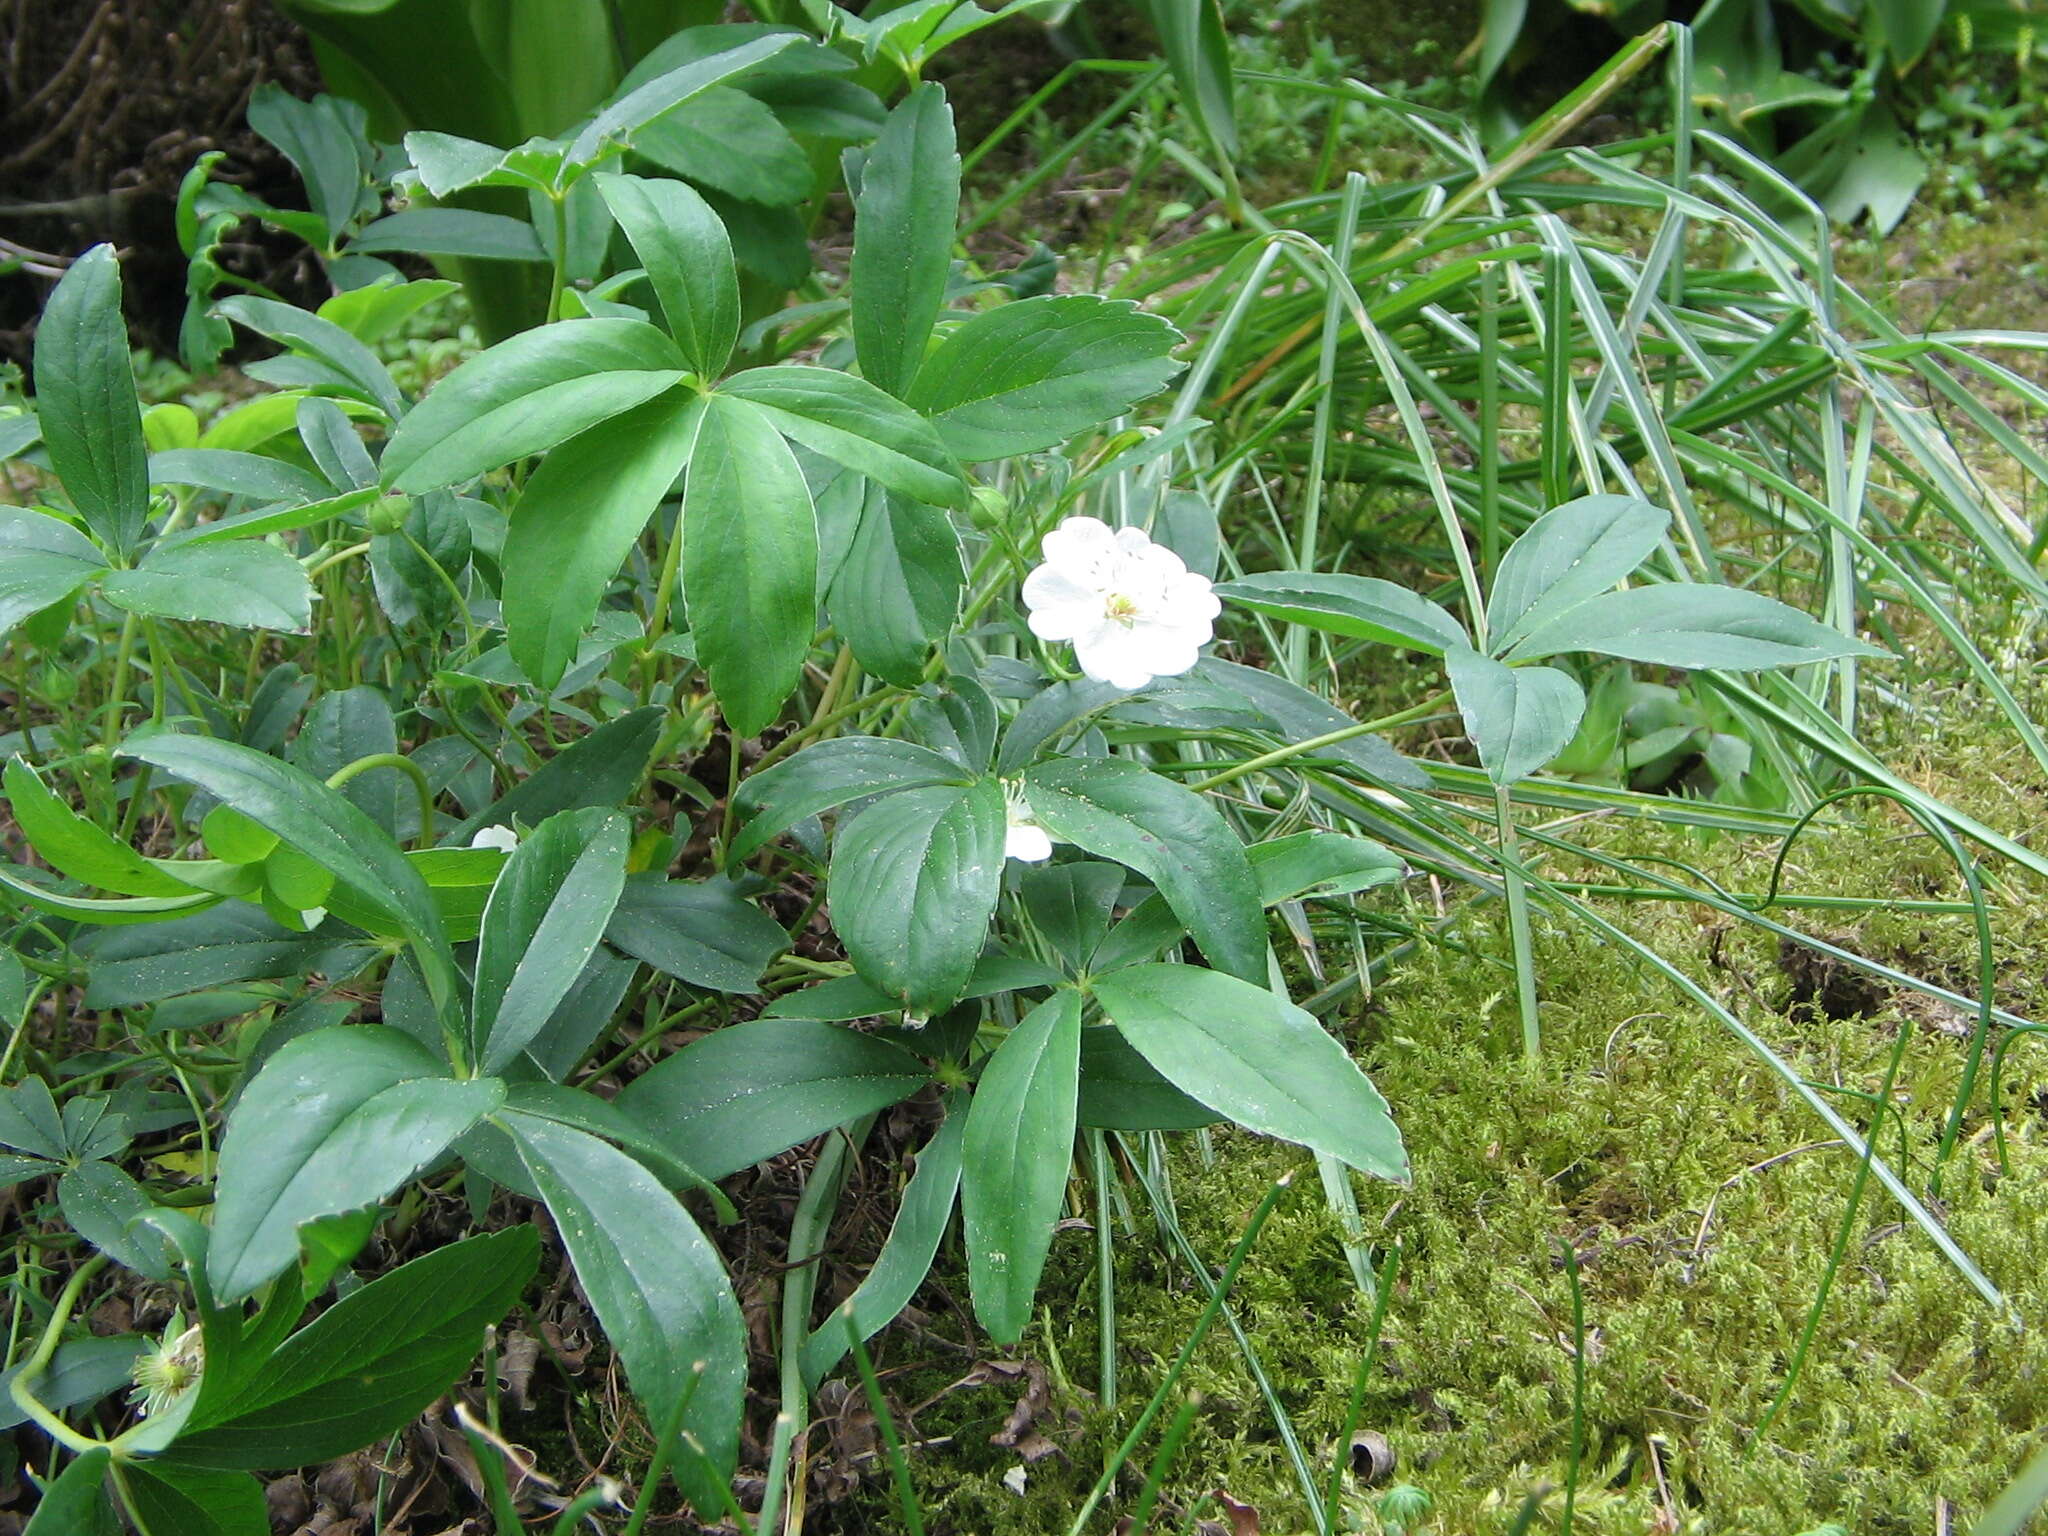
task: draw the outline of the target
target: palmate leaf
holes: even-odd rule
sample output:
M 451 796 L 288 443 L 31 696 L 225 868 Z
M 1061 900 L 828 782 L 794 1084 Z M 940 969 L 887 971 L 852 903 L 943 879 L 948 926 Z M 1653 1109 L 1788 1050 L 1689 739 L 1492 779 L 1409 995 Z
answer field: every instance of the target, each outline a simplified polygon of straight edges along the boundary
M 1659 544 L 1670 522 L 1669 512 L 1636 498 L 1607 494 L 1582 497 L 1550 510 L 1536 520 L 1510 547 L 1495 574 L 1487 607 L 1490 646 L 1496 655 L 1512 648 L 1522 636 L 1610 588 L 1634 572 Z
M 1003 791 L 995 780 L 985 778 L 968 785 L 908 789 L 879 801 L 842 826 L 835 839 L 829 875 L 832 920 L 861 976 L 918 1015 L 928 1015 L 949 1006 L 963 994 L 987 934 L 1000 889 L 1006 822 Z
M 101 244 L 74 261 L 52 295 L 36 331 L 34 374 L 40 427 L 51 465 L 87 526 L 112 551 L 124 555 L 141 538 L 148 510 L 147 458 L 121 306 L 121 277 L 112 246 Z
M 1021 300 L 982 312 L 956 326 L 922 364 L 906 399 L 932 419 L 940 438 L 964 461 L 982 461 L 1050 448 L 1119 415 L 1165 386 L 1182 367 L 1169 355 L 1182 337 L 1167 321 L 1139 310 L 1133 303 L 1087 295 L 1047 296 Z
M 891 113 L 867 156 L 855 208 L 855 242 L 850 271 L 853 334 L 862 375 L 873 385 L 900 397 L 909 389 L 923 361 L 926 343 L 942 305 L 956 229 L 961 174 L 951 111 L 942 88 L 928 82 L 913 89 Z
M 1081 1006 L 1080 994 L 1064 988 L 1027 1015 L 996 1050 L 983 1072 L 968 1110 L 963 1153 L 961 1200 L 972 1297 L 977 1318 L 998 1343 L 1013 1344 L 1022 1337 L 1064 1199 L 1077 1116 Z
M 680 1204 L 647 1169 L 626 1154 L 580 1130 L 515 1112 L 501 1116 L 570 1253 L 579 1280 L 652 1423 L 663 1422 L 686 1391 L 691 1393 L 682 1425 L 689 1444 L 677 1447 L 670 1464 L 678 1484 L 697 1509 L 720 1508 L 720 1491 L 734 1469 L 746 1375 L 746 1326 L 719 1257 Z
M 656 327 L 631 319 L 597 318 L 549 324 L 515 336 L 469 359 L 446 376 L 398 425 L 382 457 L 383 483 L 410 495 L 461 482 L 521 458 L 542 452 L 607 419 L 638 407 L 682 381 L 690 360 Z
M 863 668 L 889 682 L 910 688 L 920 684 L 932 648 L 946 639 L 957 613 L 964 577 L 958 534 L 945 512 L 871 482 L 867 485 L 853 537 L 827 591 L 827 609 Z
M 861 378 L 832 369 L 797 365 L 773 365 L 739 372 L 721 388 L 724 395 L 750 401 L 788 438 L 906 496 L 938 507 L 963 504 L 968 489 L 952 453 L 924 417 Z
M 796 684 L 816 626 L 817 527 L 810 492 L 794 456 L 766 414 L 745 401 L 720 394 L 706 399 L 685 488 L 682 538 L 685 601 L 698 654 L 733 732 L 751 737 L 769 725 Z
M 670 394 L 602 423 L 554 450 L 534 474 L 510 513 L 503 559 L 503 607 L 512 657 L 538 686 L 551 691 L 567 671 L 605 591 L 653 513 L 699 445 L 708 414 L 701 399 Z

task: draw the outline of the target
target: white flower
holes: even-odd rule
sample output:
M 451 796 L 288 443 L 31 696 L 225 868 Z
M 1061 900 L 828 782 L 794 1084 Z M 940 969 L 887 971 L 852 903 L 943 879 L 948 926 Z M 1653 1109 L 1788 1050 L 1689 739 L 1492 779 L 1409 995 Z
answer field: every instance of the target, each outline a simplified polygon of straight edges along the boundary
M 519 840 L 516 830 L 507 826 L 497 825 L 483 828 L 474 835 L 469 846 L 473 848 L 493 848 L 509 853 L 517 848 Z
M 1070 516 L 1042 540 L 1043 563 L 1029 573 L 1022 589 L 1033 633 L 1047 641 L 1072 641 L 1080 669 L 1088 676 L 1127 690 L 1141 689 L 1157 677 L 1184 674 L 1197 663 L 1200 648 L 1210 640 L 1220 605 L 1207 578 L 1188 571 L 1179 557 L 1133 527 L 1114 530 L 1095 518 Z
M 1013 780 L 1005 782 L 1006 820 L 1005 857 L 1028 862 L 1043 862 L 1052 855 L 1052 839 L 1035 818 L 1019 782 Z

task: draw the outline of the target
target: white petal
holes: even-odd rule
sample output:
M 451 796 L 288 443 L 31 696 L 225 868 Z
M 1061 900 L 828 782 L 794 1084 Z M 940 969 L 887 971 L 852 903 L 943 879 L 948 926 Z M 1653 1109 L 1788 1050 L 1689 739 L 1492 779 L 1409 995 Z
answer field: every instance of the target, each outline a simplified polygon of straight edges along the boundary
M 1092 517 L 1076 516 L 1066 519 L 1041 541 L 1042 556 L 1046 563 L 1058 566 L 1083 585 L 1099 587 L 1115 556 L 1114 535 L 1107 525 Z
M 1082 585 L 1065 569 L 1049 564 L 1043 564 L 1033 569 L 1027 576 L 1022 588 L 1022 595 L 1027 608 L 1036 609 L 1076 603 L 1100 605 L 1103 596 L 1098 590 Z
M 1011 823 L 1006 831 L 1005 857 L 1027 862 L 1042 862 L 1051 856 L 1053 849 L 1051 837 L 1043 828 L 1031 823 Z
M 1141 688 L 1150 680 L 1152 675 L 1141 666 L 1133 666 L 1130 659 L 1131 628 L 1114 622 L 1103 622 L 1074 637 L 1076 661 L 1086 676 L 1125 689 Z
M 474 835 L 469 846 L 473 848 L 493 848 L 508 852 L 517 848 L 519 840 L 517 834 L 512 828 L 500 825 L 483 828 Z
M 1143 669 L 1153 676 L 1177 676 L 1191 669 L 1199 658 L 1199 644 L 1187 630 L 1178 627 L 1142 623 L 1132 627 L 1121 653 L 1123 664 Z
M 1167 586 L 1166 599 L 1179 621 L 1212 620 L 1221 612 L 1221 601 L 1215 594 L 1208 578 L 1184 571 Z
M 1032 632 L 1040 638 L 1050 641 L 1072 640 L 1103 622 L 1103 608 L 1100 600 L 1091 598 L 1077 603 L 1066 603 L 1033 609 L 1028 615 L 1027 622 Z

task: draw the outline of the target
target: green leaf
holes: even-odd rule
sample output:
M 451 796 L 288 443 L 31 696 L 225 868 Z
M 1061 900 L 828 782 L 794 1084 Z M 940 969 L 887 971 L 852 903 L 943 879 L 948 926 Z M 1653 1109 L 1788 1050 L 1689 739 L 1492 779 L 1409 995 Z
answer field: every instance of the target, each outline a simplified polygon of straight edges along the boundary
M 1246 700 L 1266 721 L 1270 730 L 1290 744 L 1358 725 L 1358 721 L 1309 690 L 1271 672 L 1207 657 L 1197 664 L 1196 675 Z M 1330 745 L 1317 755 L 1346 763 L 1374 783 L 1429 790 L 1432 782 L 1427 773 L 1376 736 L 1360 736 Z
M 36 770 L 19 757 L 10 757 L 0 775 L 16 825 L 42 859 L 63 874 L 86 885 L 131 896 L 190 899 L 195 893 L 192 887 L 162 871 L 156 865 L 72 809 L 43 783 Z
M 96 1445 L 76 1456 L 63 1471 L 43 1488 L 33 1513 L 22 1530 L 22 1536 L 115 1536 L 121 1527 L 108 1495 L 107 1478 L 112 1455 L 105 1446 Z
M 906 688 L 921 684 L 930 651 L 948 636 L 958 611 L 964 577 L 958 536 L 947 513 L 869 482 L 852 540 L 827 592 L 827 609 L 860 663 L 867 671 Z
M 1081 1031 L 1080 1061 L 1079 1124 L 1127 1132 L 1194 1129 L 1215 1123 L 1225 1117 L 1175 1088 L 1112 1026 L 1090 1026 Z
M 264 82 L 251 95 L 246 113 L 249 126 L 283 153 L 304 183 L 310 207 L 326 228 L 329 248 L 345 235 L 365 206 L 376 207 L 370 196 L 366 113 L 357 102 L 323 94 L 308 102 L 296 99 L 275 82 Z
M 827 1022 L 843 1022 L 899 1013 L 901 1004 L 856 974 L 831 978 L 780 996 L 764 1010 L 762 1017 L 803 1019 Z
M 443 1245 L 350 1293 L 290 1338 L 237 1389 L 203 1404 L 205 1418 L 190 1421 L 166 1458 L 182 1468 L 253 1470 L 322 1463 L 379 1442 L 403 1428 L 453 1385 L 481 1349 L 486 1329 L 501 1320 L 536 1272 L 539 1238 L 530 1224 Z
M 1661 541 L 1670 522 L 1670 513 L 1640 499 L 1603 493 L 1582 497 L 1545 512 L 1514 542 L 1498 565 L 1487 606 L 1490 645 L 1496 657 L 1511 649 L 1520 638 L 1610 588 L 1633 573 Z
M 288 761 L 322 781 L 364 757 L 398 753 L 399 741 L 395 716 L 385 695 L 376 688 L 360 686 L 324 693 L 314 705 L 290 747 Z M 399 836 L 401 803 L 412 808 L 407 823 L 417 823 L 417 797 L 409 778 L 399 769 L 380 767 L 357 773 L 339 792 L 393 837 Z M 221 858 L 237 857 L 213 843 L 209 835 L 209 847 Z
M 669 331 L 690 368 L 703 379 L 715 379 L 727 368 L 738 335 L 740 298 L 731 245 L 723 222 L 695 190 L 681 181 L 599 173 L 596 183 L 644 268 L 660 304 Z
M 48 608 L 71 599 L 90 580 L 108 570 L 106 562 L 90 542 L 55 517 L 20 508 L 0 507 L 0 638 L 17 625 Z
M 788 438 L 905 496 L 936 506 L 964 505 L 968 489 L 957 462 L 929 421 L 864 379 L 829 368 L 789 364 L 749 369 L 727 380 L 720 393 L 751 402 Z
M 1063 989 L 1031 1011 L 996 1049 L 981 1073 L 965 1121 L 961 1199 L 972 1299 L 977 1318 L 998 1344 L 1016 1344 L 1030 1321 L 1034 1296 L 1064 1199 L 1077 1116 L 1081 1007 L 1079 993 Z
M 1070 758 L 1037 765 L 1024 776 L 1030 805 L 1039 822 L 1054 835 L 1094 854 L 1126 865 L 1153 881 L 1212 964 L 1248 980 L 1266 977 L 1266 932 L 1256 882 L 1242 843 L 1204 798 L 1127 760 Z
M 141 538 L 148 513 L 147 454 L 121 306 L 121 275 L 112 245 L 100 244 L 73 262 L 53 293 L 36 328 L 34 371 L 38 417 L 51 465 L 89 529 L 116 554 L 126 554 Z
M 832 850 L 828 887 L 832 921 L 860 975 L 915 1013 L 929 1017 L 962 996 L 985 938 L 1000 890 L 1006 828 L 1004 793 L 995 779 L 983 779 L 971 785 L 908 789 L 873 804 L 839 829 Z
M 634 151 L 668 170 L 736 198 L 771 206 L 787 206 L 807 202 L 817 188 L 809 158 L 772 110 L 743 90 L 715 86 L 637 133 Z
M 206 790 L 321 865 L 392 921 L 442 972 L 439 983 L 445 989 L 449 964 L 438 913 L 425 883 L 385 832 L 339 793 L 305 772 L 238 744 L 187 736 L 157 735 L 127 742 L 120 753 L 149 763 Z
M 348 244 L 349 253 L 403 252 L 431 256 L 540 263 L 548 256 L 532 225 L 516 217 L 458 208 L 410 208 L 369 223 Z
M 674 1197 L 641 1164 L 591 1135 L 546 1121 L 509 1113 L 503 1118 L 567 1248 L 582 1287 L 651 1422 L 667 1418 L 686 1390 L 692 1390 L 682 1427 L 702 1457 L 678 1445 L 671 1463 L 677 1483 L 697 1509 L 715 1509 L 735 1466 L 747 1368 L 746 1326 L 716 1251 Z M 689 1386 L 700 1363 L 704 1372 L 693 1389 Z
M 1574 677 L 1550 667 L 1511 667 L 1467 649 L 1447 652 L 1446 665 L 1465 725 L 1491 781 L 1508 786 L 1538 771 L 1564 751 L 1576 733 L 1586 705 L 1586 695 Z
M 744 779 L 733 804 L 743 823 L 731 845 L 727 862 L 735 865 L 798 822 L 855 799 L 902 789 L 965 784 L 972 778 L 956 761 L 915 743 L 870 736 L 849 736 L 820 741 Z
M 310 632 L 312 590 L 303 567 L 289 553 L 272 545 L 250 539 L 151 550 L 136 569 L 110 572 L 101 585 L 106 598 L 119 607 L 144 616 L 295 633 Z
M 389 372 L 366 346 L 338 325 L 289 304 L 248 295 L 237 295 L 217 305 L 218 312 L 331 368 L 395 423 L 404 411 L 404 402 Z
M 381 460 L 383 483 L 411 495 L 451 485 L 555 446 L 608 419 L 639 407 L 677 385 L 689 370 L 689 360 L 657 328 L 635 319 L 595 318 L 546 325 L 503 341 L 458 366 L 397 424 Z
M 119 1168 L 102 1161 L 88 1161 L 66 1173 L 58 1182 L 58 1203 L 66 1219 L 80 1236 L 121 1264 L 153 1280 L 164 1281 L 170 1277 L 170 1256 L 160 1235 L 148 1228 L 134 1226 L 134 1220 L 155 1206 L 141 1186 Z
M 1247 576 L 1215 587 L 1218 596 L 1252 611 L 1327 632 L 1440 656 L 1448 649 L 1470 645 L 1462 627 L 1446 610 L 1401 586 L 1383 580 L 1335 573 L 1270 572 Z
M 1408 1157 L 1382 1098 L 1338 1043 L 1309 1014 L 1264 987 L 1198 967 L 1154 963 L 1096 978 L 1095 994 L 1114 1025 L 1159 1073 L 1188 1095 L 1251 1130 L 1305 1145 L 1373 1176 L 1403 1183 L 1408 1179 Z
M 631 1083 L 614 1101 L 677 1159 L 706 1178 L 719 1179 L 909 1097 L 930 1081 L 931 1074 L 913 1055 L 894 1044 L 831 1024 L 793 1019 L 759 1019 L 718 1029 L 671 1055 Z
M 1525 637 L 1512 651 L 1516 660 L 1531 660 L 1563 652 L 1586 651 L 1652 664 L 1697 670 L 1758 670 L 1817 662 L 1845 656 L 1881 656 L 1888 654 L 1758 592 L 1711 583 L 1660 583 L 1604 594 L 1580 605 Z
M 507 151 L 473 139 L 433 130 L 405 133 L 402 144 L 423 186 L 436 199 L 475 187 L 504 187 L 547 193 L 552 189 L 563 162 L 563 144 L 538 137 Z
M 595 115 L 571 143 L 566 157 L 573 166 L 595 164 L 611 145 L 632 145 L 638 130 L 709 89 L 748 70 L 802 40 L 798 33 L 773 33 L 713 55 L 686 63 L 626 92 Z
M 1078 861 L 1025 867 L 1018 873 L 1016 893 L 1033 927 L 1072 970 L 1084 969 L 1107 930 L 1127 877 L 1121 866 L 1093 861 Z
M 735 735 L 753 737 L 769 725 L 798 681 L 816 624 L 817 529 L 811 495 L 793 454 L 763 411 L 741 400 L 716 394 L 707 401 L 686 481 L 682 529 L 684 594 L 697 653 Z
M 1231 50 L 1219 0 L 1145 0 L 1184 108 L 1220 157 L 1234 159 L 1239 148 L 1234 108 Z
M 224 1303 L 248 1294 L 297 1261 L 299 1224 L 379 1201 L 406 1181 L 503 1100 L 504 1086 L 493 1079 L 457 1081 L 414 1039 L 386 1026 L 360 1025 L 318 1031 L 284 1045 L 247 1086 L 235 1108 L 222 1149 L 207 1274 L 216 1297 Z
M 807 1339 L 801 1356 L 805 1382 L 814 1388 L 849 1350 L 849 1329 L 865 1342 L 901 1313 L 928 1275 L 951 1216 L 960 1182 L 966 1117 L 962 1094 L 950 1095 L 945 1118 L 921 1151 L 884 1245 L 858 1287 Z
M 649 519 L 708 433 L 712 415 L 696 397 L 670 396 L 643 404 L 563 444 L 543 462 L 511 509 L 502 561 L 504 614 L 513 658 L 540 688 L 551 691 L 567 671 L 604 594 Z M 696 541 L 686 541 L 685 559 Z
M 135 1333 L 112 1336 L 82 1336 L 60 1342 L 43 1375 L 35 1383 L 35 1397 L 44 1407 L 59 1413 L 94 1402 L 130 1385 L 133 1362 L 150 1341 Z M 0 1430 L 9 1430 L 29 1420 L 12 1397 L 11 1385 L 21 1366 L 0 1374 Z
M 314 501 L 333 496 L 333 488 L 320 476 L 287 461 L 255 453 L 214 449 L 175 449 L 150 455 L 149 476 L 152 485 L 170 484 L 202 488 L 267 501 Z
M 754 993 L 769 962 L 790 946 L 785 928 L 744 898 L 731 880 L 669 881 L 655 875 L 630 878 L 604 935 L 612 945 L 659 970 L 701 988 L 739 994 Z
M 625 884 L 630 828 L 624 816 L 605 809 L 565 812 L 547 820 L 513 851 L 493 888 L 483 916 L 475 969 L 472 1056 L 488 1074 L 502 1071 L 544 1027 L 602 939 Z
M 855 208 L 855 240 L 850 272 L 853 334 L 861 372 L 869 382 L 893 395 L 904 396 L 917 376 L 931 331 L 943 302 L 952 253 L 960 193 L 960 165 L 951 110 L 941 86 L 927 82 L 914 88 L 893 110 L 867 156 Z
M 246 1474 L 203 1472 L 169 1464 L 161 1457 L 131 1462 L 124 1468 L 125 1502 L 144 1536 L 267 1536 L 271 1528 L 262 1484 Z
M 951 330 L 923 365 L 906 399 L 931 418 L 940 438 L 965 461 L 977 462 L 1055 447 L 1078 433 L 1104 424 L 1165 386 L 1182 368 L 1169 354 L 1182 338 L 1172 325 L 1126 301 L 1086 295 L 1047 295 L 1010 303 L 975 315 Z
M 536 825 L 561 811 L 588 806 L 617 806 L 634 793 L 645 775 L 662 730 L 665 711 L 659 706 L 634 710 L 576 740 L 488 808 L 465 821 L 441 839 L 444 847 L 464 848 L 476 832 L 487 826 Z

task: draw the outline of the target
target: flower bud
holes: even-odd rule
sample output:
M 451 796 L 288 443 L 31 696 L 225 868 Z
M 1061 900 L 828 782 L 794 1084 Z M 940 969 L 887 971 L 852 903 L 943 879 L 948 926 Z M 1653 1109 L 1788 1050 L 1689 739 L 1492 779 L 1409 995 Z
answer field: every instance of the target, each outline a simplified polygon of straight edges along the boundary
M 1010 501 L 1002 492 L 992 486 L 980 485 L 973 488 L 970 515 L 975 528 L 991 530 L 1006 525 L 1011 515 Z
M 396 493 L 382 496 L 369 507 L 365 518 L 372 534 L 386 535 L 397 534 L 404 526 L 409 512 L 410 498 Z

